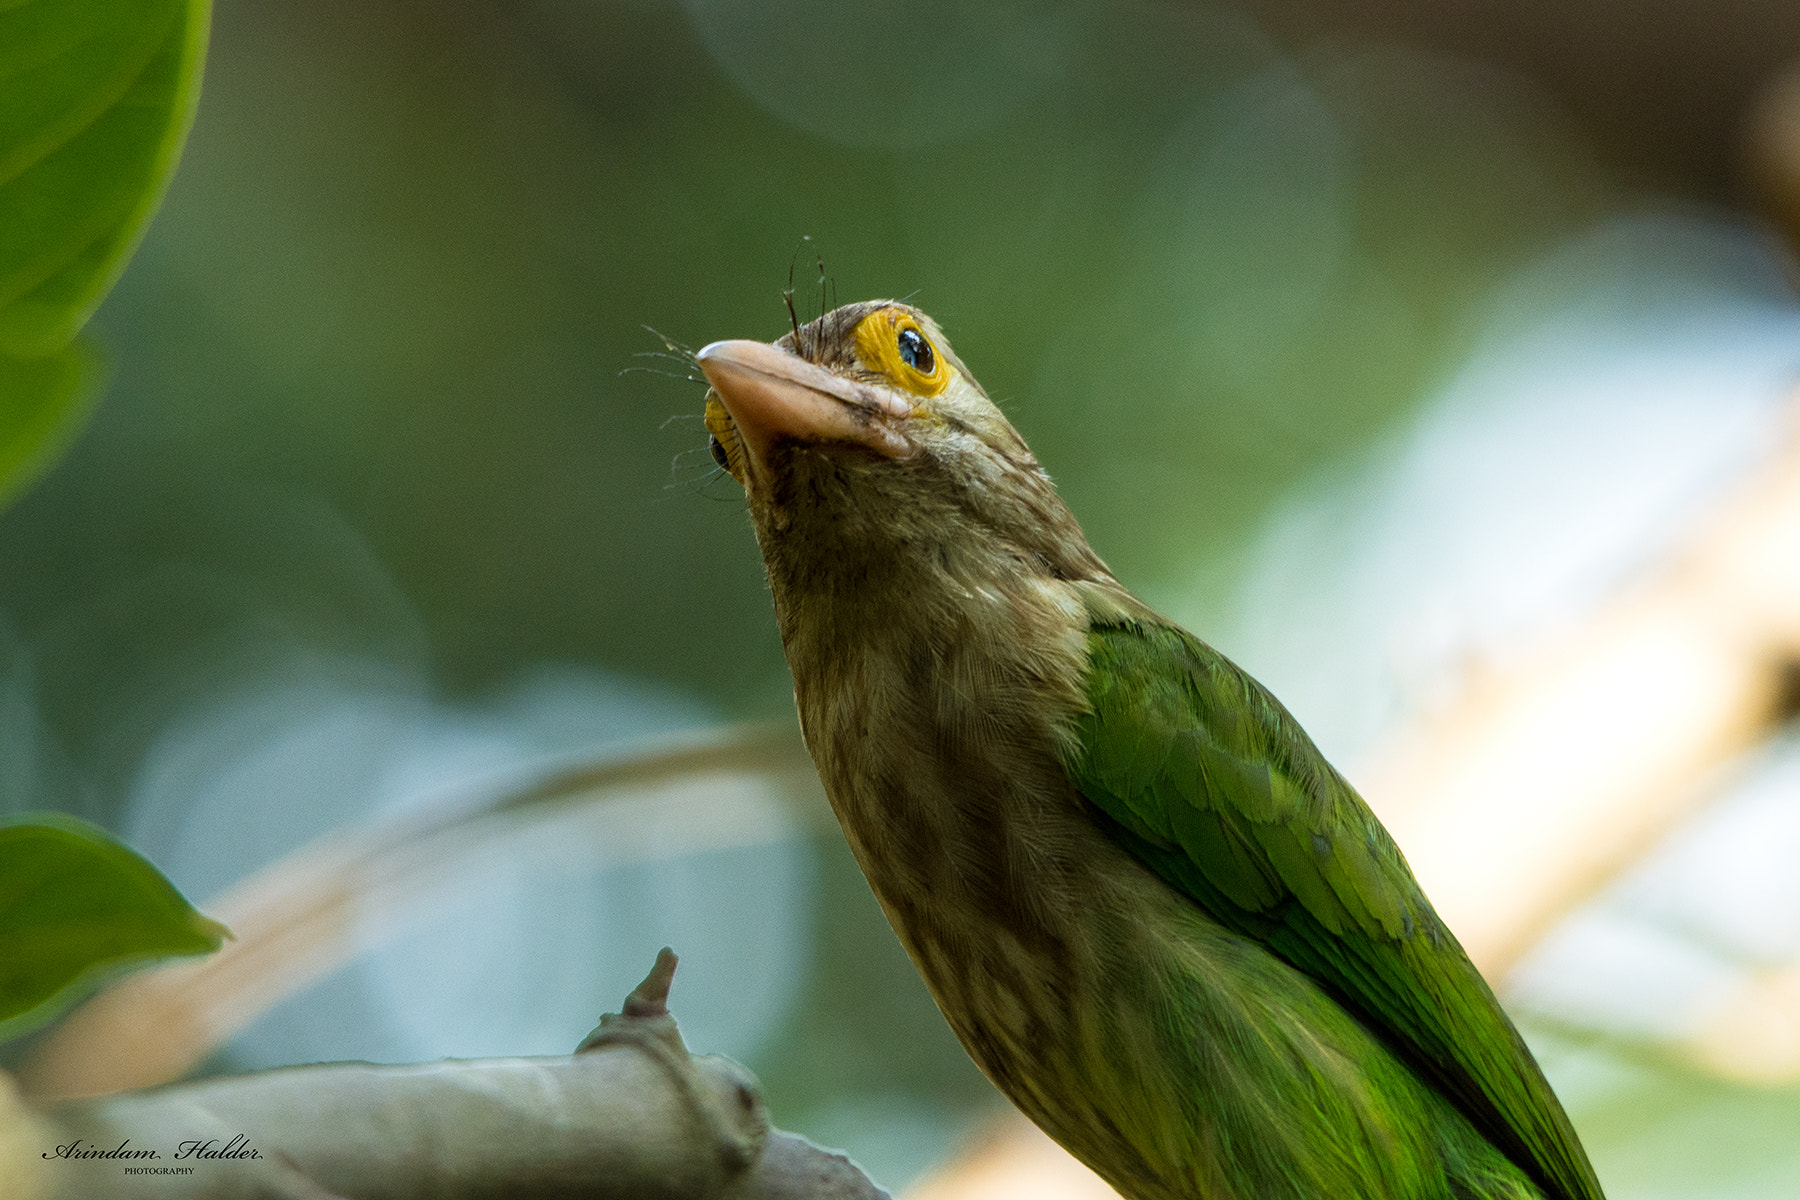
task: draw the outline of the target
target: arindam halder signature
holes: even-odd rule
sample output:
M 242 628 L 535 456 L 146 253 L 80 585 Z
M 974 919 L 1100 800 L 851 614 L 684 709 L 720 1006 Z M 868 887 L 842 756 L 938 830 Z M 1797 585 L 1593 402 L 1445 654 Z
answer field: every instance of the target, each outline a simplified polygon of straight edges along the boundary
M 250 1145 L 245 1134 L 237 1134 L 221 1145 L 217 1138 L 203 1140 L 195 1139 L 181 1142 L 170 1156 L 171 1160 L 220 1160 L 259 1159 L 263 1157 L 257 1149 Z M 157 1149 L 130 1147 L 130 1138 L 111 1149 L 85 1145 L 81 1139 L 42 1153 L 43 1159 L 92 1159 L 159 1160 L 164 1157 Z

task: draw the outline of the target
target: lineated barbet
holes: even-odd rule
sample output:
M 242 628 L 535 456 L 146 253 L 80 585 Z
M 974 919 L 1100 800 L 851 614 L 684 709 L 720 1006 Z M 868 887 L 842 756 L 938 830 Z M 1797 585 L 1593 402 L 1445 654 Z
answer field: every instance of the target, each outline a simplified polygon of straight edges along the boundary
M 875 301 L 838 308 L 770 343 L 718 341 L 699 351 L 713 453 L 744 488 L 768 575 L 806 742 L 841 826 L 874 892 L 960 1041 L 994 1083 L 1051 1136 L 1132 1200 L 1602 1199 L 1601 1189 L 1565 1113 L 1494 995 L 1429 904 L 1384 828 L 1283 707 L 1234 663 L 1135 599 L 1097 557 L 1036 459 L 925 314 L 901 302 Z

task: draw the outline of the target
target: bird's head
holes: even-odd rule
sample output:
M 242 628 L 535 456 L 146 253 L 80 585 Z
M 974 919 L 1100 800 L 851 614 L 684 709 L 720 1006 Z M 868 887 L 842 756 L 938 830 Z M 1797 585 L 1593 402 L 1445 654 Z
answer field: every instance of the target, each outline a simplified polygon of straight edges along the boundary
M 832 562 L 867 562 L 896 555 L 929 556 L 963 578 L 1018 567 L 1071 579 L 1105 573 L 1029 448 L 957 356 L 934 321 L 910 305 L 881 299 L 840 307 L 770 343 L 741 340 L 713 342 L 698 353 L 698 363 L 712 385 L 705 407 L 714 456 L 744 488 L 771 575 L 779 590 L 786 575 L 827 570 Z

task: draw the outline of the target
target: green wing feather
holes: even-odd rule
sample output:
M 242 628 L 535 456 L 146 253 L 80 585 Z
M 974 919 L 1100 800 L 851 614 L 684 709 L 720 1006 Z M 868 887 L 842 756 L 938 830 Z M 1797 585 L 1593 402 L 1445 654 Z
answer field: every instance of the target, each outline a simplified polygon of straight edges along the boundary
M 1204 643 L 1174 626 L 1126 619 L 1092 628 L 1087 693 L 1091 708 L 1077 726 L 1078 746 L 1065 763 L 1077 788 L 1109 821 L 1110 831 L 1136 855 L 1227 927 L 1256 940 L 1322 985 L 1448 1096 L 1495 1145 L 1557 1200 L 1603 1200 L 1599 1184 L 1563 1109 L 1492 992 L 1426 899 L 1392 840 L 1356 792 L 1327 762 L 1286 710 L 1256 682 Z

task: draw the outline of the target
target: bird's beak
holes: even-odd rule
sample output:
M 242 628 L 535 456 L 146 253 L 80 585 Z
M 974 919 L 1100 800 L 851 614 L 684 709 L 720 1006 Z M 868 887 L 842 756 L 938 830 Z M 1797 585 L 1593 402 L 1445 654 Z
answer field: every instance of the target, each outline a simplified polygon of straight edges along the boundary
M 776 441 L 845 442 L 863 445 L 891 459 L 913 454 L 913 445 L 894 428 L 894 422 L 912 416 L 912 406 L 891 391 L 842 377 L 773 345 L 748 339 L 713 342 L 699 351 L 696 360 L 735 424 L 757 469 L 765 469 L 768 450 Z

